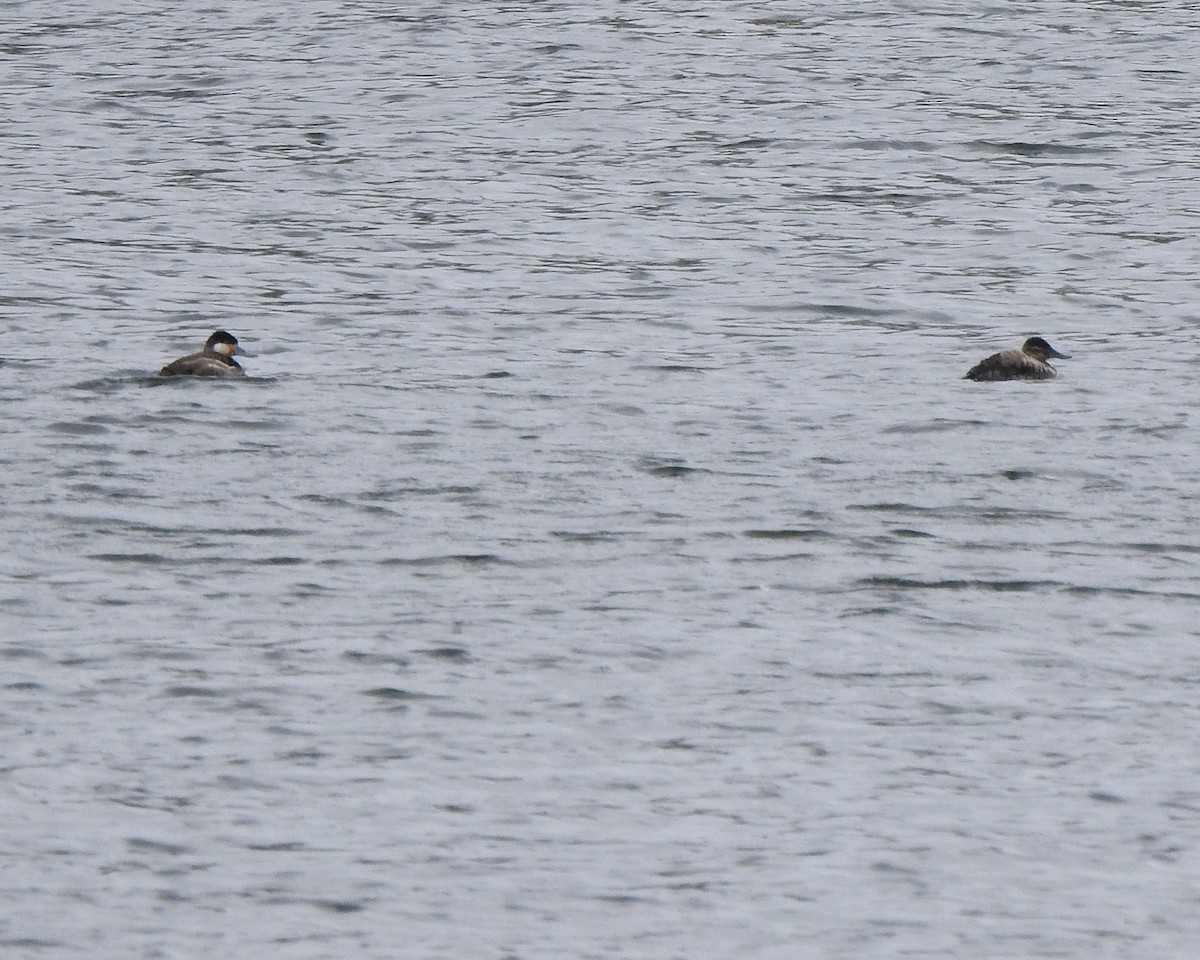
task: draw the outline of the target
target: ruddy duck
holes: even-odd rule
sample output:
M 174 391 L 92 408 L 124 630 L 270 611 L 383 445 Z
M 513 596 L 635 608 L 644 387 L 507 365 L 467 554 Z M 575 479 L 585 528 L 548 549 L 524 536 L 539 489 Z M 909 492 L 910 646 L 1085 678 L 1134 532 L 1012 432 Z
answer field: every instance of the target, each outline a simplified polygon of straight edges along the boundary
M 237 377 L 245 376 L 245 371 L 232 357 L 236 355 L 250 356 L 239 347 L 237 339 L 224 330 L 218 330 L 209 337 L 202 352 L 183 357 L 163 367 L 159 374 L 163 376 Z
M 1043 338 L 1036 336 L 1026 340 L 1020 350 L 1010 350 L 995 354 L 979 362 L 966 373 L 964 378 L 976 381 L 998 381 L 1016 379 L 1049 379 L 1057 376 L 1055 369 L 1047 362 L 1048 358 L 1068 359 L 1069 355 L 1058 352 Z

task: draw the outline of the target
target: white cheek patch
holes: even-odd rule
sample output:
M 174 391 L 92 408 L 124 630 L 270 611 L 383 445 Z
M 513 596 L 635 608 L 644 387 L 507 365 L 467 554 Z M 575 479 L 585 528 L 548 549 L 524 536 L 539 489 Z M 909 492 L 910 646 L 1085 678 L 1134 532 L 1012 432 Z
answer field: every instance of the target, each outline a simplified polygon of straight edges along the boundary
M 233 355 L 236 349 L 234 345 L 222 342 L 215 344 L 213 348 L 214 352 L 221 354 L 222 356 L 229 357 Z

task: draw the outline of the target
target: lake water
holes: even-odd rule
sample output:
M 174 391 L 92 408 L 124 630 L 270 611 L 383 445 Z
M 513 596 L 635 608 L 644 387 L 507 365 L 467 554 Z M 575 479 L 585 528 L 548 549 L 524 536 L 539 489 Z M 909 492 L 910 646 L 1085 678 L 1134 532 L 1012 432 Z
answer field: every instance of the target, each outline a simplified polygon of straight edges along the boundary
M 0 143 L 5 340 L 0 352 L 4 486 L 0 604 L 3 866 L 0 950 L 6 958 L 436 960 L 1186 957 L 1200 939 L 1200 530 L 1200 455 L 1196 435 L 1199 66 L 1194 9 L 1179 3 L 540 3 L 122 2 L 4 3 Z M 1069 354 L 1055 382 L 978 384 L 960 379 L 971 364 L 1036 332 Z M 164 381 L 155 372 L 223 326 L 255 353 L 241 382 Z

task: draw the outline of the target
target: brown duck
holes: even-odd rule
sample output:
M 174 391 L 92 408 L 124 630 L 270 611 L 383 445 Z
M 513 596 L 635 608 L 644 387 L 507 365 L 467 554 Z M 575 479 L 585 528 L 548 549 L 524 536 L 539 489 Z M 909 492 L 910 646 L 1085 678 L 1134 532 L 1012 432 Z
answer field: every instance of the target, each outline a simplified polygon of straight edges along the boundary
M 1057 377 L 1056 370 L 1046 361 L 1050 358 L 1068 359 L 1069 355 L 1057 351 L 1042 337 L 1036 336 L 1027 339 L 1020 349 L 1000 352 L 986 358 L 974 366 L 966 373 L 964 378 L 976 381 L 997 381 L 1019 379 L 1041 380 Z
M 183 357 L 163 367 L 159 373 L 163 376 L 234 377 L 244 376 L 244 369 L 232 357 L 236 355 L 250 356 L 247 352 L 240 348 L 237 339 L 227 332 L 220 330 L 213 333 L 208 339 L 202 352 Z

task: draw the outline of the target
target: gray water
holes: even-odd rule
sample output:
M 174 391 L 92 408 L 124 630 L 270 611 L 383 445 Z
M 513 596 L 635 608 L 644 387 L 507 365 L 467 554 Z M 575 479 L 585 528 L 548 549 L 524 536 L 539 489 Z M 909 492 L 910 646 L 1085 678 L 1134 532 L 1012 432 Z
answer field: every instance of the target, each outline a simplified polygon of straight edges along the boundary
M 1187 3 L 996 3 L 160 3 L 108 1 L 0 6 L 3 477 L 0 950 L 5 958 L 492 958 L 1180 958 L 1200 940 L 1200 752 L 1197 741 L 1200 470 L 1195 419 L 1200 33 Z M 1068 353 L 1056 382 L 977 384 L 960 379 L 971 363 L 1037 332 Z M 240 382 L 163 381 L 154 374 L 222 326 L 256 354 Z

